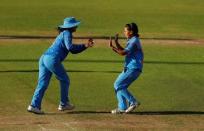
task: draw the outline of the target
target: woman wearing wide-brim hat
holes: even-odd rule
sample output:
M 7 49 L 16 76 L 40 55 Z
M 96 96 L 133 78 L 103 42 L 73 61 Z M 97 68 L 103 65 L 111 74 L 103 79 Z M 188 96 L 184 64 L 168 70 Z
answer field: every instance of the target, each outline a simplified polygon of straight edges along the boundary
M 81 52 L 88 48 L 93 46 L 94 43 L 92 39 L 91 40 L 90 38 L 86 44 L 73 44 L 72 41 L 72 33 L 74 33 L 80 23 L 81 22 L 77 20 L 73 17 L 68 17 L 64 19 L 64 24 L 59 26 L 58 29 L 60 33 L 59 34 L 56 38 L 54 42 L 48 49 L 41 57 L 39 61 L 39 74 L 38 83 L 36 88 L 30 105 L 29 105 L 27 110 L 30 112 L 38 114 L 42 114 L 44 113 L 41 109 L 41 105 L 42 99 L 47 88 L 52 75 L 53 73 L 60 82 L 60 94 L 61 92 L 60 103 L 58 109 L 59 111 L 70 110 L 74 109 L 74 105 L 71 104 L 69 100 L 69 87 L 70 81 L 62 62 L 65 59 L 69 52 L 73 53 L 71 54 L 76 54 Z

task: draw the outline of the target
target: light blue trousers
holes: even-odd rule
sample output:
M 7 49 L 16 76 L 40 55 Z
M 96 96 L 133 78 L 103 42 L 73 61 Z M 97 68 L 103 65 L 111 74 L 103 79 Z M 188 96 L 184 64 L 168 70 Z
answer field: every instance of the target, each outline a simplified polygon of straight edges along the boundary
M 42 99 L 46 90 L 48 87 L 50 79 L 53 73 L 56 77 L 60 82 L 61 96 L 60 104 L 63 106 L 67 104 L 67 102 L 69 102 L 68 96 L 69 86 L 70 83 L 68 75 L 67 76 L 66 71 L 63 66 L 59 59 L 53 56 L 49 55 L 42 55 L 39 61 L 39 73 L 38 84 L 35 90 L 32 100 L 31 104 L 33 107 L 37 107 L 37 108 L 41 109 L 41 105 Z
M 128 69 L 128 68 L 125 70 L 119 75 L 114 84 L 114 88 L 115 90 L 118 102 L 118 109 L 122 110 L 126 110 L 127 108 L 127 103 L 131 105 L 131 104 L 136 103 L 137 103 L 136 97 L 135 99 L 134 96 L 129 92 L 127 88 L 128 88 L 131 83 L 138 78 L 141 73 L 141 71 L 136 69 Z

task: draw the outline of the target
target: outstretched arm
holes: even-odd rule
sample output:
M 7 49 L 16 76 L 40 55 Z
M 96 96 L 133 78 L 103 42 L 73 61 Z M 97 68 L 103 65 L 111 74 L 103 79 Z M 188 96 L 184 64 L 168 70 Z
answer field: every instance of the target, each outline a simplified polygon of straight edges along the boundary
M 72 44 L 72 48 L 71 46 L 70 51 L 72 54 L 76 54 L 81 52 L 88 48 L 93 46 L 94 44 L 94 42 L 92 38 L 88 39 L 88 42 L 85 44 L 78 44 L 80 45 L 76 44 Z
M 85 50 L 86 48 L 84 44 L 72 44 L 69 49 L 69 50 L 72 54 L 76 54 L 81 52 Z
M 94 41 L 90 38 L 87 43 L 88 44 L 73 44 L 72 42 L 72 38 L 70 34 L 66 33 L 64 35 L 64 42 L 66 47 L 72 54 L 76 54 L 81 52 L 88 48 L 88 47 L 92 47 L 94 45 Z

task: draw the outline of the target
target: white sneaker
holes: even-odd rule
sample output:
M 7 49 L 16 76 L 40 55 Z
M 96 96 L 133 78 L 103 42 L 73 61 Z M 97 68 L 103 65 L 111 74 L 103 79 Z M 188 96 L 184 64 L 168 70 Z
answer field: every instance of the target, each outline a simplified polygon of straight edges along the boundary
M 114 114 L 121 114 L 125 113 L 125 110 L 121 110 L 117 108 L 117 109 L 112 110 L 111 113 Z
M 27 111 L 32 113 L 39 114 L 43 114 L 45 113 L 36 107 L 32 107 L 30 104 L 27 109 Z
M 125 113 L 127 113 L 131 112 L 135 109 L 139 107 L 140 103 L 133 103 L 135 104 L 131 104 L 125 111 Z
M 69 103 L 65 106 L 59 105 L 58 109 L 59 111 L 72 110 L 76 107 L 75 106 Z

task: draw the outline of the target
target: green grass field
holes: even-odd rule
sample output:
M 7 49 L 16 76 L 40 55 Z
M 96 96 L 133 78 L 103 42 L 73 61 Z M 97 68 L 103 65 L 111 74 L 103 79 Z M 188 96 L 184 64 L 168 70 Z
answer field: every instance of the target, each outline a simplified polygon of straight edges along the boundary
M 102 1 L 98 0 L 86 0 L 88 1 L 81 0 L 77 1 L 71 0 L 68 1 L 64 0 L 37 0 L 33 1 L 21 0 L 16 0 L 11 2 L 6 0 L 1 0 L 0 9 L 0 28 L 1 26 L 0 34 L 3 35 L 51 35 L 55 34 L 55 28 L 60 24 L 62 24 L 64 18 L 68 16 L 74 16 L 82 21 L 78 34 L 81 35 L 109 36 L 116 32 L 122 33 L 123 27 L 126 23 L 133 22 L 137 22 L 140 28 L 140 32 L 142 37 L 179 38 L 204 38 L 203 32 L 204 24 L 204 2 L 201 0 L 157 0 L 154 1 L 150 0 L 128 0 L 124 1 L 112 0 L 106 0 Z
M 203 72 L 204 68 L 204 45 L 189 45 L 179 44 L 175 45 L 167 44 L 144 44 L 145 61 L 143 73 L 138 80 L 131 85 L 130 89 L 137 97 L 141 101 L 142 105 L 138 109 L 133 115 L 123 115 L 115 116 L 110 114 L 109 111 L 117 106 L 117 102 L 114 95 L 113 87 L 113 83 L 117 76 L 122 71 L 123 58 L 113 53 L 110 49 L 103 45 L 95 47 L 77 55 L 70 54 L 64 64 L 67 70 L 71 80 L 70 93 L 71 101 L 76 105 L 76 109 L 72 112 L 68 113 L 58 113 L 57 108 L 59 100 L 59 84 L 55 77 L 53 77 L 44 99 L 42 108 L 47 114 L 43 116 L 37 116 L 26 112 L 26 108 L 30 102 L 33 92 L 37 83 L 38 69 L 38 59 L 44 50 L 49 46 L 51 42 L 46 40 L 28 41 L 19 41 L 15 40 L 11 42 L 7 41 L 2 42 L 0 50 L 0 74 L 1 84 L 0 101 L 1 105 L 0 112 L 0 129 L 4 130 L 13 130 L 13 126 L 18 130 L 39 130 L 44 128 L 49 129 L 54 129 L 92 130 L 123 130 L 148 129 L 152 130 L 157 129 L 184 129 L 193 128 L 202 129 L 204 107 L 203 103 L 204 95 L 203 83 L 204 76 Z M 115 120 L 122 122 L 118 126 L 114 125 Z M 144 123 L 143 125 L 137 126 L 137 122 Z M 107 126 L 107 122 L 112 125 Z M 193 121 L 190 125 L 188 121 Z M 150 119 L 155 116 L 156 115 L 155 119 Z
M 190 130 L 204 130 L 204 106 L 203 102 L 204 98 L 204 33 L 204 2 L 201 0 L 157 0 L 153 1 L 149 0 L 106 0 L 102 1 L 96 0 L 80 0 L 76 1 L 72 0 L 67 1 L 63 0 L 37 0 L 33 1 L 21 0 L 1 0 L 0 3 L 0 97 L 0 131 L 42 130 L 95 131 L 136 131 L 157 130 L 161 131 L 172 130 L 186 131 Z M 117 104 L 113 88 L 113 84 L 116 78 L 122 70 L 124 58 L 117 55 L 106 46 L 107 40 L 96 40 L 96 46 L 78 55 L 69 55 L 64 64 L 71 81 L 70 90 L 70 101 L 76 105 L 76 109 L 70 112 L 58 112 L 57 109 L 59 101 L 59 82 L 53 77 L 43 100 L 42 109 L 47 113 L 44 115 L 35 115 L 27 112 L 26 109 L 30 102 L 37 83 L 38 75 L 38 60 L 41 55 L 51 44 L 53 40 L 33 39 L 5 39 L 1 36 L 57 36 L 56 27 L 63 22 L 63 19 L 68 16 L 74 16 L 82 21 L 80 27 L 74 36 L 109 36 L 118 33 L 122 36 L 123 28 L 126 23 L 133 22 L 137 22 L 139 26 L 141 38 L 161 38 L 159 39 L 142 39 L 142 42 L 145 56 L 144 69 L 142 75 L 129 88 L 142 104 L 136 111 L 131 114 L 123 115 L 113 115 L 109 113 L 111 109 L 116 108 Z

